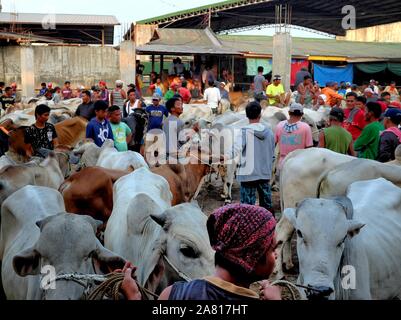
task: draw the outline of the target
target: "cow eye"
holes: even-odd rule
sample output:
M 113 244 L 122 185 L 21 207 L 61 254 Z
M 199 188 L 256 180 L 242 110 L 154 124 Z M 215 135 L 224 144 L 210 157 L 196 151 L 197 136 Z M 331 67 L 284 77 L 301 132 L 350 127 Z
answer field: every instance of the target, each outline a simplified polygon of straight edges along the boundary
M 299 238 L 303 238 L 303 235 L 301 231 L 299 230 L 297 230 L 297 235 Z
M 186 245 L 182 245 L 184 246 L 181 246 L 180 251 L 185 257 L 194 259 L 199 257 L 199 253 L 195 251 L 192 247 Z

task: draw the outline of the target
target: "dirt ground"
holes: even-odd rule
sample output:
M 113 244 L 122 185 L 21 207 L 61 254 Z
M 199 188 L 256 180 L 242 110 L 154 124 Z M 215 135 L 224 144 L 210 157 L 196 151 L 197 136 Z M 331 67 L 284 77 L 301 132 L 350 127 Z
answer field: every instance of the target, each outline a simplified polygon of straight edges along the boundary
M 208 185 L 204 185 L 197 199 L 198 202 L 203 212 L 209 216 L 215 210 L 225 205 L 224 200 L 220 197 L 223 192 L 223 185 L 221 179 L 215 179 L 217 178 L 214 174 L 212 177 L 212 183 Z M 273 206 L 275 211 L 276 217 L 278 220 L 281 216 L 280 209 L 280 200 L 278 192 L 273 192 L 272 196 L 273 200 Z M 232 195 L 233 203 L 240 203 L 240 185 L 235 181 L 232 190 Z

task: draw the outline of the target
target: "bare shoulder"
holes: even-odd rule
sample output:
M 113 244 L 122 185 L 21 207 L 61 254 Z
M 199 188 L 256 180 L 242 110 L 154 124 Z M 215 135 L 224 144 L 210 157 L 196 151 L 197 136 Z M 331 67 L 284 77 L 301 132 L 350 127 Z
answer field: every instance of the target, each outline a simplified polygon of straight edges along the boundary
M 164 289 L 160 295 L 158 300 L 160 300 L 164 301 L 169 300 L 170 295 L 172 288 L 172 286 L 170 286 L 165 289 Z

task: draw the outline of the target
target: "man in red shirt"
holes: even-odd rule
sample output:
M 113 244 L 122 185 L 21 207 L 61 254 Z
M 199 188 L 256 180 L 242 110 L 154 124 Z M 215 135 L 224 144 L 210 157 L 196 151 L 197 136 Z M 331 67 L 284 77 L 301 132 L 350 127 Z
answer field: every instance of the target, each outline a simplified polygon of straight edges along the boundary
M 365 118 L 365 111 L 356 107 L 357 93 L 351 92 L 346 95 L 346 104 L 347 108 L 345 110 L 345 115 L 346 119 L 343 126 L 347 131 L 351 133 L 354 142 L 361 134 L 363 129 L 366 125 Z
M 183 103 L 188 104 L 189 104 L 192 98 L 191 92 L 188 90 L 187 85 L 188 84 L 187 81 L 184 80 L 182 83 L 182 86 L 178 89 L 178 93 L 179 93 L 183 100 Z

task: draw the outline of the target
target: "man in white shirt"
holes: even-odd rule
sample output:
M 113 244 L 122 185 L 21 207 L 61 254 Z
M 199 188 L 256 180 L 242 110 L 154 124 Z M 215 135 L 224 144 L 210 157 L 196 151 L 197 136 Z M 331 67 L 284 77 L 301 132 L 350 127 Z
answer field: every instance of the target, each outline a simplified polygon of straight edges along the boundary
M 378 86 L 376 85 L 376 81 L 372 79 L 370 82 L 370 86 L 369 86 L 373 91 L 376 95 L 379 95 L 380 92 Z
M 214 82 L 209 81 L 209 88 L 206 89 L 204 93 L 204 100 L 211 108 L 214 114 L 217 114 L 219 104 L 221 100 L 221 97 L 220 90 L 216 87 Z

